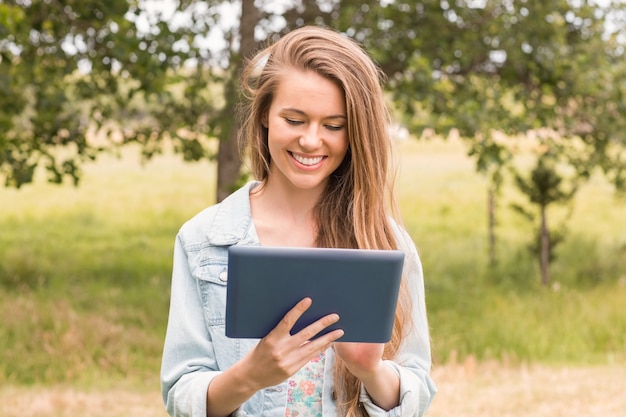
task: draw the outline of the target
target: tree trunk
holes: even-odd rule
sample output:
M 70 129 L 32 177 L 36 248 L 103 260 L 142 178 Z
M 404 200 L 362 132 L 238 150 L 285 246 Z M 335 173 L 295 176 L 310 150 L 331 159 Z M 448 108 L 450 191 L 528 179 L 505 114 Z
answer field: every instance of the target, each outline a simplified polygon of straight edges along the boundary
M 492 183 L 489 188 L 488 193 L 488 225 L 489 247 L 489 263 L 491 267 L 495 266 L 496 262 L 496 239 L 495 228 L 496 224 L 495 213 L 495 202 L 496 196 L 495 187 Z
M 228 139 L 220 139 L 217 158 L 217 188 L 216 201 L 219 202 L 221 201 L 234 191 L 239 177 L 241 162 L 239 154 L 237 139 L 237 126 L 233 125 Z
M 547 219 L 546 206 L 541 206 L 541 218 L 540 241 L 540 264 L 542 280 L 542 283 L 544 286 L 548 286 L 550 281 L 549 271 L 550 257 L 551 248 L 550 247 L 550 237 L 548 228 L 547 223 Z
M 239 28 L 240 47 L 237 59 L 232 59 L 232 78 L 226 88 L 226 95 L 225 114 L 232 116 L 232 121 L 224 131 L 224 137 L 220 138 L 217 159 L 217 179 L 216 198 L 217 202 L 221 201 L 235 190 L 238 184 L 242 162 L 240 156 L 237 138 L 239 129 L 239 125 L 235 117 L 234 112 L 238 98 L 238 78 L 244 59 L 248 57 L 255 51 L 256 46 L 254 31 L 259 19 L 259 13 L 252 0 L 242 0 L 241 5 L 241 17 Z

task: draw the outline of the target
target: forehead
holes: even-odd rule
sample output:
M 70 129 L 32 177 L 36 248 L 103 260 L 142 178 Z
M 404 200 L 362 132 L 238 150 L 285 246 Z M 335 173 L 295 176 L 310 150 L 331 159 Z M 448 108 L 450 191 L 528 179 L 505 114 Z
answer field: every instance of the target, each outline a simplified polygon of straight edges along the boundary
M 309 71 L 290 69 L 282 73 L 279 79 L 271 106 L 275 110 L 279 110 L 285 108 L 294 108 L 309 113 L 322 114 L 345 115 L 345 96 L 343 91 L 336 82 L 324 77 L 313 71 Z

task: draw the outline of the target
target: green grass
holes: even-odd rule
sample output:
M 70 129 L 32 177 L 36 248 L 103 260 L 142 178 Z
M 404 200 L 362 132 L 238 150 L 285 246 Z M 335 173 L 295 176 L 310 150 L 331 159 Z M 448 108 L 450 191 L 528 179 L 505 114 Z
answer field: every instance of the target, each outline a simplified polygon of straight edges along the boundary
M 211 163 L 185 164 L 166 154 L 141 167 L 137 153 L 126 152 L 123 158 L 102 157 L 96 164 L 86 166 L 81 187 L 49 185 L 42 181 L 19 190 L 0 189 L 0 351 L 0 383 L 37 384 L 71 383 L 96 386 L 123 382 L 143 386 L 156 386 L 168 309 L 172 251 L 175 234 L 183 222 L 213 201 L 215 168 Z M 598 178 L 582 189 L 575 203 L 567 239 L 560 247 L 552 269 L 553 287 L 540 287 L 538 270 L 526 247 L 532 232 L 526 222 L 506 208 L 509 201 L 517 196 L 507 188 L 499 204 L 498 265 L 490 269 L 487 265 L 486 179 L 475 173 L 472 161 L 465 157 L 462 145 L 456 142 L 406 142 L 400 145 L 401 165 L 397 191 L 404 220 L 418 247 L 424 264 L 434 357 L 438 363 L 469 356 L 506 361 L 557 363 L 603 363 L 626 362 L 626 316 L 622 313 L 626 290 L 626 221 L 623 217 L 623 202 L 615 201 L 610 186 Z
M 213 187 L 214 168 L 207 163 L 185 164 L 172 157 L 161 157 L 142 167 L 136 154 L 128 154 L 122 160 L 104 156 L 97 164 L 85 167 L 85 176 L 80 187 L 49 185 L 42 181 L 20 190 L 0 189 L 0 259 L 0 309 L 3 319 L 0 325 L 0 382 L 45 383 L 72 381 L 79 383 L 103 383 L 121 378 L 141 383 L 145 380 L 155 381 L 155 373 L 158 369 L 168 309 L 172 251 L 176 231 L 185 220 L 210 203 L 214 194 Z
M 498 204 L 497 249 L 498 265 L 488 268 L 486 193 L 486 179 L 474 172 L 473 162 L 465 157 L 461 143 L 415 142 L 402 145 L 402 167 L 398 191 L 405 223 L 417 243 L 424 265 L 434 358 L 439 362 L 471 356 L 478 358 L 520 362 L 569 363 L 609 363 L 626 360 L 626 317 L 621 306 L 626 297 L 626 221 L 623 215 L 624 202 L 615 199 L 612 188 L 600 178 L 595 178 L 579 192 L 567 225 L 567 238 L 558 248 L 551 270 L 552 284 L 550 288 L 542 288 L 537 264 L 527 248 L 533 233 L 532 226 L 508 208 L 508 204 L 521 198 L 509 187 L 504 190 Z M 556 208 L 550 219 L 556 224 L 564 217 L 563 209 Z

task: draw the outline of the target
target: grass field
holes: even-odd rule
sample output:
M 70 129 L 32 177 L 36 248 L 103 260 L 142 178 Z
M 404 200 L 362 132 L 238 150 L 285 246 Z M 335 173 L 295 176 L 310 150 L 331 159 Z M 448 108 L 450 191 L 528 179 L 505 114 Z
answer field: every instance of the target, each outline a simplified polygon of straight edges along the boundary
M 0 365 L 0 398 L 13 398 L 16 392 L 74 390 L 88 402 L 90 390 L 115 393 L 132 389 L 151 398 L 158 389 L 158 373 L 168 305 L 172 248 L 176 231 L 184 221 L 213 201 L 215 167 L 209 163 L 184 164 L 170 155 L 161 156 L 141 167 L 138 155 L 128 152 L 120 159 L 104 156 L 95 164 L 87 166 L 80 187 L 47 185 L 43 180 L 20 190 L 0 189 Z M 420 251 L 424 265 L 435 365 L 443 368 L 458 363 L 499 363 L 506 369 L 537 364 L 550 367 L 616 366 L 621 370 L 626 363 L 626 316 L 622 310 L 626 294 L 626 222 L 624 201 L 616 200 L 610 186 L 596 177 L 578 194 L 570 220 L 568 239 L 560 246 L 552 271 L 553 286 L 541 288 L 537 268 L 526 247 L 532 235 L 529 225 L 506 207 L 509 202 L 521 198 L 507 188 L 499 202 L 498 265 L 490 270 L 487 261 L 486 180 L 476 173 L 460 142 L 406 142 L 399 145 L 401 167 L 397 190 L 403 218 Z M 563 211 L 554 213 L 557 222 Z

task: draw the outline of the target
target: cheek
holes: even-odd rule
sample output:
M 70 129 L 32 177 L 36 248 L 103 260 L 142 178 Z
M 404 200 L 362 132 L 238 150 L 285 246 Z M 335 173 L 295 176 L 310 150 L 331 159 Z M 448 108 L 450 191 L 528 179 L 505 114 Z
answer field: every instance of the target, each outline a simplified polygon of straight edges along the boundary
M 266 144 L 268 152 L 270 156 L 270 160 L 273 160 L 279 154 L 281 149 L 283 146 L 282 142 L 280 139 L 280 134 L 275 130 L 277 129 L 270 129 L 266 131 L 268 132 L 266 137 L 267 139 Z
M 343 136 L 345 137 L 339 139 L 336 146 L 336 152 L 340 154 L 343 154 L 344 158 L 345 158 L 349 148 L 349 142 L 347 136 Z
M 268 133 L 268 138 L 271 140 L 275 140 L 280 137 L 283 136 L 281 124 L 271 119 L 267 122 L 267 127 L 265 127 L 265 129 Z

